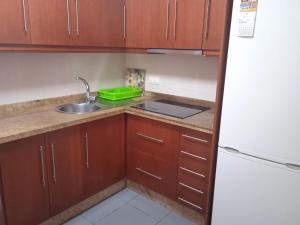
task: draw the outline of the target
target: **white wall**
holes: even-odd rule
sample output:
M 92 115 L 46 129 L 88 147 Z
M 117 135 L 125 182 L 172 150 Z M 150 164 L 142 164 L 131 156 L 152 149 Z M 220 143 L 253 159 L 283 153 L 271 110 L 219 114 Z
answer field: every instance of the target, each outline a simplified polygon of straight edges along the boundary
M 217 70 L 218 58 L 210 57 L 187 55 L 157 55 L 135 54 L 126 54 L 126 67 L 146 69 L 146 90 L 155 92 L 187 97 L 211 101 L 215 101 L 217 76 Z M 160 77 L 160 85 L 151 84 L 150 79 L 151 76 Z
M 135 54 L 76 53 L 0 53 L 0 105 L 33 100 L 75 94 L 84 92 L 84 88 L 79 82 L 75 80 L 75 75 L 80 75 L 86 78 L 90 84 L 93 92 L 100 88 L 115 87 L 123 85 L 124 80 L 125 67 L 143 68 L 147 70 L 146 90 L 150 91 L 194 98 L 212 101 L 215 101 L 217 61 L 217 58 L 207 58 L 202 56 L 180 55 L 157 55 Z M 148 80 L 152 76 L 160 76 L 160 85 L 154 85 Z
M 75 80 L 75 75 L 80 75 L 88 80 L 91 86 L 92 92 L 102 87 L 113 87 L 123 85 L 124 80 L 124 54 L 72 53 L 65 54 L 47 53 L 0 53 L 0 104 L 6 104 L 53 97 L 75 94 L 84 92 L 84 88 L 79 82 Z

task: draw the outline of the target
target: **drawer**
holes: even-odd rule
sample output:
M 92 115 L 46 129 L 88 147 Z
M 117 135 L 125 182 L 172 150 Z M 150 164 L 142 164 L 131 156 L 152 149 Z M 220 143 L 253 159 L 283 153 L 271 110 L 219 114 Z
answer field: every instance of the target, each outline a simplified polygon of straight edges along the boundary
M 167 161 L 172 161 L 176 160 L 176 155 L 178 150 L 179 138 L 179 130 L 177 127 L 156 121 L 140 117 L 133 116 L 129 115 L 127 122 L 127 143 L 128 147 L 132 147 L 138 150 L 151 155 Z
M 180 135 L 180 150 L 183 151 L 208 159 L 210 154 L 211 149 L 212 135 L 207 133 L 196 131 L 186 129 L 182 129 Z
M 196 172 L 189 170 L 183 167 L 179 167 L 178 170 L 178 182 L 181 182 L 193 188 L 201 190 L 205 192 L 207 191 L 208 182 L 208 178 L 207 174 L 196 173 Z
M 130 148 L 127 152 L 127 178 L 137 183 L 149 188 L 156 192 L 160 193 L 172 199 L 176 199 L 176 164 L 166 163 L 166 161 L 161 160 L 150 155 Z
M 207 201 L 207 193 L 201 190 L 196 189 L 189 186 L 183 183 L 179 182 L 178 185 L 178 189 L 177 200 L 181 203 L 185 205 L 202 213 L 205 213 L 205 209 Z
M 206 175 L 209 174 L 209 162 L 207 158 L 199 157 L 183 151 L 180 151 L 179 156 L 179 167 L 183 167 L 187 169 L 191 170 L 198 173 Z

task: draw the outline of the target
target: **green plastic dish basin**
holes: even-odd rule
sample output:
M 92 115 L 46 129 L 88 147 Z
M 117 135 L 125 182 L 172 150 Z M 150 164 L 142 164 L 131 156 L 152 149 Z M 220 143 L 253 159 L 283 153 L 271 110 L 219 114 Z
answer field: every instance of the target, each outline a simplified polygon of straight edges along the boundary
M 132 98 L 141 96 L 142 92 L 142 90 L 141 88 L 133 87 L 118 87 L 120 88 L 116 88 L 100 90 L 98 92 L 100 98 L 110 100 L 119 100 Z

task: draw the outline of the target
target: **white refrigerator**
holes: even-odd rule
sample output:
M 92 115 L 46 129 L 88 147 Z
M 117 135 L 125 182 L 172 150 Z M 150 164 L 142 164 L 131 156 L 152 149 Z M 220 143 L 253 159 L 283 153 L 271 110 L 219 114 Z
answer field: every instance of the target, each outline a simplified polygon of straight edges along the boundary
M 220 132 L 212 219 L 212 225 L 300 225 L 300 0 L 258 0 L 258 4 L 254 36 L 251 38 L 239 37 L 240 0 L 235 0 L 234 2 L 228 56 Z

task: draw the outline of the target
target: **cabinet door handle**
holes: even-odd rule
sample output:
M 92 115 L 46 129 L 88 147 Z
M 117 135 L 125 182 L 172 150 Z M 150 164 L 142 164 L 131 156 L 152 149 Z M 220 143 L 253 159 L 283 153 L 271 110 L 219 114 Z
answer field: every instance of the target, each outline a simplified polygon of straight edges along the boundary
M 70 19 L 70 9 L 69 0 L 66 0 L 66 5 L 67 19 L 67 32 L 70 37 L 71 34 Z
M 183 198 L 179 197 L 178 196 L 178 200 L 179 200 L 187 204 L 196 208 L 200 210 L 204 210 L 203 209 L 202 207 L 188 201 Z
M 89 145 L 88 134 L 86 131 L 85 136 L 85 143 L 86 157 L 86 164 L 85 162 L 86 166 L 87 170 L 90 166 L 89 165 Z
M 127 18 L 127 14 L 126 16 L 127 13 L 126 10 L 127 12 L 126 8 L 126 4 L 124 4 L 123 9 L 123 38 L 125 41 L 126 37 L 126 26 L 127 20 L 126 22 Z
M 144 170 L 140 168 L 136 168 L 137 171 L 138 169 L 138 171 L 151 177 L 158 180 L 162 180 L 162 178 L 151 173 Z
M 191 153 L 184 151 L 180 151 L 182 154 L 187 155 L 196 159 L 203 160 L 203 161 L 207 161 L 207 158 L 195 155 Z
M 23 15 L 24 23 L 24 30 L 27 34 L 28 32 L 27 17 L 26 8 L 26 2 L 25 1 L 27 0 L 22 0 Z
M 202 139 L 194 137 L 184 134 L 182 134 L 182 137 L 186 137 L 185 138 L 200 142 L 204 143 L 208 143 L 209 141 L 205 139 Z
M 57 181 L 56 174 L 56 169 L 55 156 L 55 152 L 54 145 L 52 142 L 51 146 L 52 160 L 53 174 L 53 179 L 55 183 Z
M 40 150 L 41 162 L 42 178 L 42 184 L 45 188 L 46 184 L 45 169 L 44 154 L 44 146 L 40 146 Z
M 189 173 L 193 174 L 197 176 L 199 176 L 203 178 L 207 177 L 206 176 L 200 173 L 195 172 L 184 167 L 180 167 L 180 169 Z
M 204 36 L 207 41 L 208 38 L 209 24 L 210 10 L 211 0 L 207 0 L 206 14 L 205 23 L 205 31 Z
M 79 0 L 75 0 L 75 4 L 76 18 L 76 33 L 78 37 L 80 35 L 79 26 Z
M 170 8 L 170 0 L 168 0 L 167 3 L 167 10 L 166 25 L 166 40 L 168 40 L 169 32 L 169 22 Z
M 141 133 L 137 133 L 138 136 L 143 138 L 147 140 L 148 140 L 162 144 L 164 143 L 164 140 L 159 139 L 145 135 Z
M 176 32 L 177 26 L 177 12 L 178 2 L 179 1 L 175 0 L 175 9 L 174 16 L 175 14 L 174 19 L 174 40 L 176 40 L 176 38 L 177 30 Z
M 205 193 L 202 191 L 192 187 L 181 182 L 179 182 L 179 186 L 180 185 L 188 189 L 196 192 L 202 195 Z

